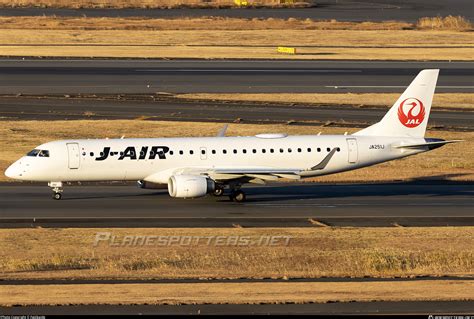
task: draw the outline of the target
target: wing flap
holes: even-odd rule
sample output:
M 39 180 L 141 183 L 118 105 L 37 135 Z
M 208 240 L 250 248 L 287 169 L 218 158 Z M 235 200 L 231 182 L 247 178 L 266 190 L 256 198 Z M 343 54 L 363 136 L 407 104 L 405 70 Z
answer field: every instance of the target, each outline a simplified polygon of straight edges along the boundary
M 267 181 L 274 181 L 280 178 L 296 179 L 294 180 L 300 179 L 300 174 L 299 176 L 300 169 L 289 169 L 255 168 L 234 168 L 236 169 L 226 168 L 221 169 L 215 168 L 217 169 L 210 169 L 196 173 L 209 175 L 208 176 L 215 180 L 228 180 L 244 178 L 248 178 L 250 182 L 254 182 L 261 183 Z
M 245 174 L 245 176 L 254 178 L 269 181 L 274 181 L 279 179 L 279 177 L 274 175 L 268 174 Z
M 297 180 L 301 179 L 301 176 L 300 175 L 288 174 L 273 174 L 276 176 L 283 178 Z

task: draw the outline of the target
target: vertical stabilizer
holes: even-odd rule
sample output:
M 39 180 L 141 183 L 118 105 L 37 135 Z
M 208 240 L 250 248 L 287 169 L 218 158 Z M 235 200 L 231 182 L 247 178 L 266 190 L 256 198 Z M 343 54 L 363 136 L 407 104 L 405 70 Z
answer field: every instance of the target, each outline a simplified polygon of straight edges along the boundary
M 382 136 L 419 137 L 424 137 L 431 108 L 434 93 L 439 72 L 439 69 L 430 69 L 421 71 L 382 119 L 381 121 L 352 135 Z

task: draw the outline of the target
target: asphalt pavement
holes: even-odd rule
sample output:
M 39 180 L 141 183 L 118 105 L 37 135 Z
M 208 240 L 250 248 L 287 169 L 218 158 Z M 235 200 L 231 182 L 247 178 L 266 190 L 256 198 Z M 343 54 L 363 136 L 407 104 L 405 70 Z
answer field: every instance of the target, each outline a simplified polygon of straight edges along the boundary
M 48 8 L 0 8 L 0 16 L 41 16 L 45 15 L 68 16 L 109 17 L 131 17 L 135 16 L 155 18 L 167 18 L 212 16 L 242 18 L 279 18 L 283 19 L 294 18 L 304 19 L 308 18 L 318 20 L 336 19 L 342 21 L 374 21 L 395 20 L 413 22 L 422 17 L 429 17 L 453 15 L 462 15 L 473 21 L 474 11 L 470 0 L 435 1 L 429 0 L 316 0 L 311 2 L 315 5 L 310 8 L 287 8 L 271 9 L 267 8 L 253 9 L 238 8 L 218 9 L 191 9 L 187 8 L 177 9 L 112 9 L 108 8 L 102 9 L 86 9 Z
M 296 125 L 300 124 L 311 125 L 329 125 L 347 127 L 366 127 L 379 121 L 388 110 L 384 107 L 367 107 L 363 108 L 352 105 L 307 105 L 303 103 L 272 103 L 216 101 L 203 100 L 199 101 L 178 99 L 171 96 L 153 96 L 147 95 L 131 96 L 123 95 L 119 98 L 115 96 L 82 97 L 74 96 L 67 97 L 61 96 L 0 96 L 0 118 L 4 120 L 63 120 L 88 119 L 105 120 L 147 118 L 151 120 L 206 122 L 223 122 L 230 123 L 234 122 L 271 124 L 275 123 Z M 443 130 L 474 131 L 474 112 L 458 109 L 448 109 L 448 104 L 444 110 L 434 109 L 430 114 L 429 127 Z
M 264 60 L 182 60 L 82 59 L 4 59 L 0 62 L 0 94 L 75 94 L 79 93 L 110 94 L 150 94 L 158 92 L 181 93 L 203 92 L 208 93 L 319 93 L 396 92 L 401 93 L 421 70 L 433 68 L 441 69 L 436 92 L 474 92 L 474 62 L 413 62 L 379 61 L 304 61 L 280 60 L 276 61 Z
M 467 183 L 418 181 L 410 183 L 363 184 L 274 184 L 266 186 L 249 186 L 244 188 L 247 194 L 247 201 L 243 203 L 234 203 L 226 196 L 216 198 L 212 196 L 195 199 L 177 199 L 169 197 L 167 190 L 144 190 L 131 185 L 99 185 L 65 186 L 62 200 L 56 201 L 51 198 L 51 191 L 47 186 L 14 184 L 3 183 L 0 187 L 0 228 L 43 227 L 231 227 L 237 225 L 245 227 L 287 227 L 292 226 L 315 227 L 315 221 L 331 226 L 447 226 L 474 225 L 474 184 Z
M 293 304 L 258 304 L 252 305 L 226 304 L 218 305 L 214 304 L 196 305 L 82 305 L 60 306 L 32 306 L 0 307 L 0 315 L 89 315 L 93 314 L 110 315 L 150 315 L 154 314 L 187 315 L 224 315 L 228 314 L 239 315 L 256 314 L 263 315 L 267 314 L 282 315 L 309 315 L 313 314 L 322 315 L 347 315 L 351 314 L 362 315 L 427 315 L 464 315 L 472 315 L 474 307 L 474 301 L 417 301 L 413 302 L 340 302 Z

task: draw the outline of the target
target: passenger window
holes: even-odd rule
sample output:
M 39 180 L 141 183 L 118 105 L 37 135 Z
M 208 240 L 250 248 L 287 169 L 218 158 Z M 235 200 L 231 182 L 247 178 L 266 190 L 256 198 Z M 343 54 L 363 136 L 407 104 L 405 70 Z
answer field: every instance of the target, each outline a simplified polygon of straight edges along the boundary
M 223 154 L 227 154 L 227 152 L 224 148 L 223 153 Z
M 237 154 L 237 150 L 235 148 L 233 151 L 234 154 Z
M 317 148 L 317 152 L 321 152 L 321 148 Z
M 301 148 L 298 148 L 297 151 L 300 152 L 302 151 Z
M 216 150 L 212 150 L 212 154 L 216 154 Z
M 245 155 L 247 153 L 246 149 L 244 149 L 242 150 Z
M 256 153 L 256 149 L 253 149 L 252 152 L 255 153 Z
M 307 148 L 307 151 L 310 152 L 311 152 L 311 148 Z
M 280 153 L 283 153 L 284 151 L 281 147 L 280 149 Z
M 269 152 L 274 153 L 274 149 L 273 148 L 269 150 L 271 151 Z
M 292 151 L 292 149 L 290 148 L 288 148 L 288 152 L 291 153 Z
M 27 153 L 27 156 L 35 157 L 39 154 L 40 150 L 36 149 L 33 150 Z
M 337 152 L 340 152 L 340 148 L 338 146 L 337 148 Z
M 204 155 L 205 155 L 206 151 L 203 149 L 202 151 L 201 149 L 201 154 Z
M 194 153 L 193 150 L 191 150 L 188 152 L 192 155 Z
M 327 151 L 328 152 L 332 151 L 331 150 L 328 146 Z
M 180 155 L 183 155 L 183 151 L 181 149 L 179 152 Z
M 170 155 L 173 155 L 175 153 L 172 151 L 170 151 Z
M 266 153 L 266 149 L 262 149 L 262 153 Z

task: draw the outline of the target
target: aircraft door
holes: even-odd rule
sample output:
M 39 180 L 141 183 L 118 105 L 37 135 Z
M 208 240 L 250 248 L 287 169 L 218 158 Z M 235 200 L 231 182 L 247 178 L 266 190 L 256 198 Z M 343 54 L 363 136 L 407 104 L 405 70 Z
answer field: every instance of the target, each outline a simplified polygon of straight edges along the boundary
M 348 152 L 348 162 L 353 164 L 358 162 L 358 151 L 357 140 L 354 138 L 347 138 Z
M 80 161 L 79 144 L 77 143 L 67 143 L 68 155 L 68 165 L 69 169 L 78 169 L 80 165 Z

